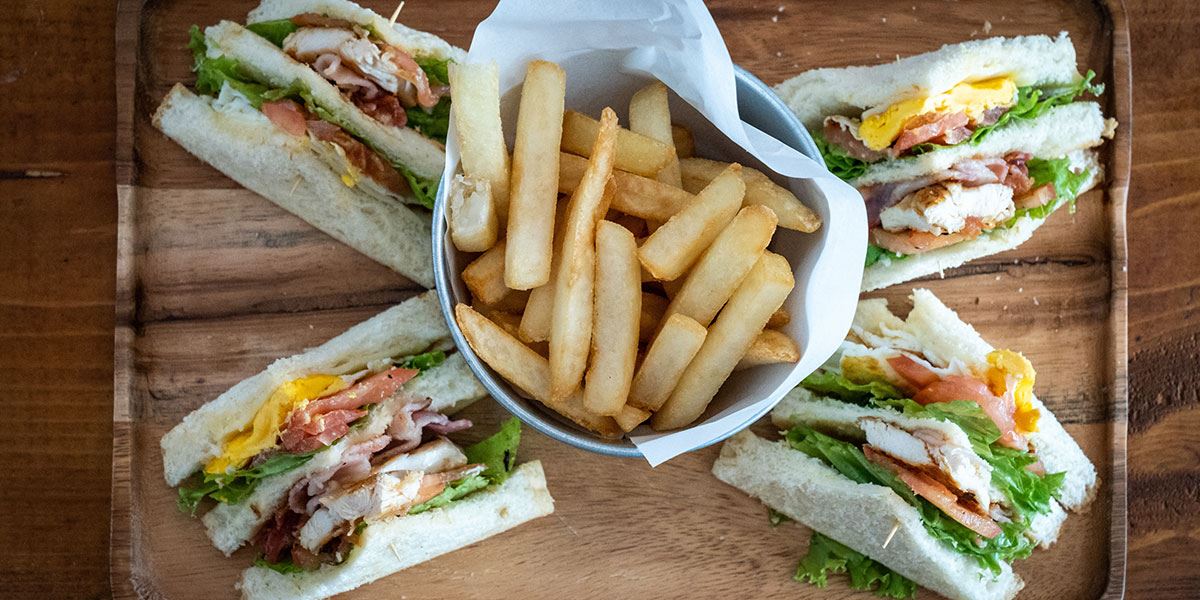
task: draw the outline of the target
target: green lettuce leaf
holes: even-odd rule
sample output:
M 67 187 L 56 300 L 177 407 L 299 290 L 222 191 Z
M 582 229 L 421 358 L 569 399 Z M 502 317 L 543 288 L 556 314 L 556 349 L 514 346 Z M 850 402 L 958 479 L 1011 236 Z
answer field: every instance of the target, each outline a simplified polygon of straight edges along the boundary
M 217 95 L 225 83 L 244 95 L 255 108 L 259 108 L 264 100 L 263 95 L 271 89 L 267 86 L 256 82 L 242 69 L 237 61 L 228 57 L 207 57 L 207 42 L 199 27 L 194 25 L 190 28 L 188 48 L 192 51 L 194 60 L 193 69 L 197 76 L 195 89 L 202 94 Z
M 437 350 L 407 357 L 399 362 L 397 366 L 402 368 L 419 370 L 422 374 L 426 371 L 443 363 L 447 357 L 444 351 Z
M 425 73 L 431 85 L 449 85 L 448 66 L 452 61 L 449 59 L 440 59 L 432 57 L 425 57 L 421 58 L 415 58 L 415 62 L 420 66 Z
M 299 28 L 289 19 L 280 19 L 276 20 L 264 21 L 246 25 L 246 29 L 266 39 L 278 47 L 282 47 L 284 39 Z
M 915 597 L 917 587 L 915 583 L 862 554 L 818 532 L 813 531 L 808 552 L 800 561 L 793 579 L 800 581 L 807 581 L 819 587 L 826 587 L 829 573 L 848 573 L 850 577 L 850 584 L 853 589 L 873 591 L 877 596 L 902 600 Z
M 520 441 L 520 421 L 514 417 L 506 421 L 494 435 L 464 449 L 468 462 L 486 465 L 486 469 L 480 474 L 471 475 L 449 484 L 441 494 L 411 509 L 408 514 L 416 514 L 445 506 L 456 500 L 493 485 L 505 481 L 515 466 L 517 449 Z
M 519 445 L 521 429 L 519 419 L 512 417 L 501 425 L 500 429 L 493 435 L 471 446 L 467 447 L 464 451 L 470 463 L 478 463 L 486 465 L 488 469 L 481 475 L 494 483 L 501 483 L 506 480 L 516 463 L 517 450 Z
M 181 486 L 178 491 L 177 506 L 181 511 L 194 515 L 198 506 L 203 499 L 208 497 L 222 503 L 238 503 L 250 496 L 262 479 L 296 469 L 311 460 L 322 448 L 311 452 L 302 454 L 276 454 L 255 467 L 237 470 L 230 473 L 213 474 L 200 473 L 201 481 L 199 485 L 192 487 Z
M 874 244 L 868 244 L 865 262 L 865 266 L 869 267 L 876 263 L 880 260 L 885 257 L 889 258 L 893 262 L 906 258 L 908 255 L 898 253 L 887 250 Z
M 811 136 L 821 154 L 827 168 L 832 174 L 845 181 L 849 181 L 861 176 L 866 172 L 869 164 L 865 161 L 852 157 L 841 148 L 828 142 L 821 132 L 812 132 Z
M 444 144 L 447 138 L 450 116 L 450 96 L 443 96 L 433 108 L 428 111 L 418 106 L 411 107 L 406 109 L 408 120 L 407 125 L 426 136 L 437 140 Z
M 408 183 L 415 197 L 425 208 L 433 209 L 439 185 L 439 180 L 426 179 L 417 175 L 407 168 L 397 163 L 392 163 L 395 168 L 402 174 Z
M 415 506 L 407 513 L 412 516 L 432 509 L 443 507 L 458 499 L 490 486 L 492 482 L 485 477 L 478 475 L 472 475 L 449 484 L 440 494 L 421 504 Z
M 304 569 L 294 564 L 290 558 L 281 559 L 279 562 L 268 562 L 265 556 L 260 555 L 253 563 L 254 566 L 267 568 L 283 574 L 301 573 L 306 571 Z
M 1028 161 L 1029 174 L 1036 186 L 1053 182 L 1056 194 L 1056 198 L 1044 205 L 1031 208 L 1018 208 L 1011 219 L 1005 223 L 1005 227 L 1011 227 L 1023 216 L 1038 219 L 1045 218 L 1065 204 L 1069 204 L 1071 214 L 1075 212 L 1075 201 L 1083 185 L 1091 175 L 1089 168 L 1077 173 L 1070 170 L 1071 161 L 1067 156 L 1062 158 L 1049 160 L 1033 158 Z
M 884 399 L 899 399 L 905 395 L 898 389 L 884 381 L 874 381 L 864 384 L 856 384 L 838 373 L 826 370 L 819 370 L 806 377 L 799 385 L 815 393 L 862 405 L 867 404 L 873 400 Z
M 788 431 L 785 438 L 792 447 L 822 461 L 843 475 L 859 483 L 868 483 L 889 487 L 917 510 L 928 533 L 957 552 L 973 557 L 980 565 L 998 574 L 1002 563 L 1027 557 L 1036 545 L 1022 534 L 1028 527 L 1028 522 L 998 523 L 1002 533 L 991 539 L 984 538 L 949 517 L 931 503 L 918 496 L 889 470 L 866 459 L 861 449 L 854 444 L 833 438 L 801 424 Z

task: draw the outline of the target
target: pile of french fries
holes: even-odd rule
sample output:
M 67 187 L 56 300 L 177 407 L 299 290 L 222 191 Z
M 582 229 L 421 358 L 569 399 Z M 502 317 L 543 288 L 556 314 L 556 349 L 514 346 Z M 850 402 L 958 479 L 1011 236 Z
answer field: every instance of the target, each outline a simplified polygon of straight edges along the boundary
M 637 92 L 629 103 L 629 128 L 620 127 L 614 110 L 605 107 L 598 119 L 565 109 L 566 74 L 558 65 L 541 60 L 529 63 L 521 93 L 511 160 L 501 122 L 497 67 L 493 64 L 450 64 L 453 115 L 463 171 L 452 180 L 447 209 L 450 239 L 461 252 L 480 253 L 461 273 L 473 301 L 456 305 L 456 320 L 475 353 L 520 392 L 603 437 L 618 437 L 648 420 L 656 431 L 683 427 L 698 419 L 734 370 L 800 360 L 797 343 L 779 330 L 790 318 L 782 306 L 795 284 L 788 260 L 767 250 L 778 226 L 810 233 L 820 227 L 820 219 L 790 192 L 754 169 L 696 157 L 691 132 L 671 122 L 667 87 L 657 82 Z

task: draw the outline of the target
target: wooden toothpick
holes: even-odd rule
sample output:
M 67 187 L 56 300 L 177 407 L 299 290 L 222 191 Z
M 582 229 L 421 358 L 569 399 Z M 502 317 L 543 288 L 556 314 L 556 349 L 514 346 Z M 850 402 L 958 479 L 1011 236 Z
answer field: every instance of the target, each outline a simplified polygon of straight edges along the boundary
M 900 526 L 900 522 L 897 521 L 887 536 L 885 540 L 882 545 L 882 548 L 886 548 L 890 543 L 897 532 Z
M 389 28 L 394 26 L 402 8 L 403 8 L 406 3 L 402 0 L 398 5 L 392 14 L 389 20 Z

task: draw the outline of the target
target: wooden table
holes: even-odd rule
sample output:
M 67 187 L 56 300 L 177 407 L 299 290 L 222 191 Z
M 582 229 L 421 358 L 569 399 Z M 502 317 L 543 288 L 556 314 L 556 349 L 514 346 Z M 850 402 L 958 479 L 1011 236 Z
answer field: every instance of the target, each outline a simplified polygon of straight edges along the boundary
M 1 397 L 0 442 L 8 463 L 0 473 L 0 536 L 7 544 L 0 556 L 0 587 L 6 597 L 101 598 L 107 596 L 112 382 L 112 343 L 116 209 L 113 161 L 115 127 L 113 77 L 115 8 L 65 0 L 46 0 L 10 5 L 0 27 L 0 257 L 0 374 L 7 386 Z M 1200 259 L 1195 248 L 1200 234 L 1200 48 L 1200 13 L 1190 0 L 1127 1 L 1133 42 L 1135 135 L 1129 222 L 1130 278 L 1130 547 L 1128 589 L 1133 598 L 1187 598 L 1200 596 L 1200 384 Z M 744 0 L 750 14 L 759 15 L 761 2 Z

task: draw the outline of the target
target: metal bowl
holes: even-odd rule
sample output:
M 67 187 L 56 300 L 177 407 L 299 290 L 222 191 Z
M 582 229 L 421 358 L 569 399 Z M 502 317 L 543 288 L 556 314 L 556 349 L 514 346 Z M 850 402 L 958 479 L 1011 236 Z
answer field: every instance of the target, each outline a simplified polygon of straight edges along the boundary
M 642 457 L 641 451 L 626 439 L 604 439 L 569 422 L 533 401 L 520 396 L 473 352 L 456 323 L 454 307 L 466 294 L 458 272 L 452 272 L 450 253 L 457 252 L 448 241 L 445 216 L 448 185 L 440 184 L 433 215 L 433 267 L 440 305 L 455 343 L 471 369 L 491 395 L 506 409 L 526 424 L 550 437 L 578 448 L 605 455 L 623 457 Z M 817 161 L 822 160 L 813 140 L 805 128 L 770 87 L 744 69 L 735 65 L 737 99 L 741 119 Z M 769 407 L 754 415 L 743 425 L 725 436 L 693 449 L 713 444 L 748 426 L 765 414 Z

